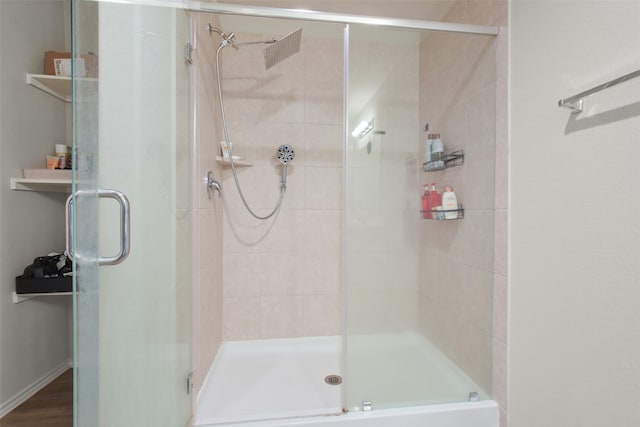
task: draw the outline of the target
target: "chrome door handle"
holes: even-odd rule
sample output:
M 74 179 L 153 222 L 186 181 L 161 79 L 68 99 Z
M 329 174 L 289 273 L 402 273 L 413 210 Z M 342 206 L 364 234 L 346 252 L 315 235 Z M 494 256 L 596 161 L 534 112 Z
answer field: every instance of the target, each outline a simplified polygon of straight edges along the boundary
M 116 265 L 124 261 L 128 256 L 130 252 L 130 205 L 126 196 L 121 191 L 110 189 L 100 189 L 93 191 L 89 191 L 83 190 L 77 191 L 67 199 L 66 206 L 66 255 L 75 260 L 75 256 L 70 244 L 73 240 L 73 198 L 92 196 L 99 198 L 108 198 L 115 199 L 120 205 L 120 252 L 114 256 L 108 257 L 98 257 L 97 261 L 98 265 Z

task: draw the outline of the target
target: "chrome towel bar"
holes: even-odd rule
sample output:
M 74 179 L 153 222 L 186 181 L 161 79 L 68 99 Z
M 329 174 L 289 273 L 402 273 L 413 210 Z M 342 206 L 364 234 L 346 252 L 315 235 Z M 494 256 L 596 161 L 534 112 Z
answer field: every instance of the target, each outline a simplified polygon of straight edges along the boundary
M 611 87 L 640 76 L 640 69 L 612 80 L 565 99 L 558 100 L 558 106 L 571 109 L 572 114 L 577 114 L 583 111 L 584 103 L 583 98 Z

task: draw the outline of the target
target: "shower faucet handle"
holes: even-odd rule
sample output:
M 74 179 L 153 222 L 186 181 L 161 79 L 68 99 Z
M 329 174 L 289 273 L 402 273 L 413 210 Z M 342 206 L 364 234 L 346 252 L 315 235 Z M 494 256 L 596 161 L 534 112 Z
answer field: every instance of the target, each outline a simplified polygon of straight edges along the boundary
M 220 198 L 221 198 L 221 190 L 222 192 L 221 186 L 219 182 L 215 180 L 214 176 L 212 171 L 207 171 L 207 175 L 204 179 L 205 185 L 207 190 L 208 198 L 211 199 L 212 195 L 212 191 L 215 190 L 217 191 Z

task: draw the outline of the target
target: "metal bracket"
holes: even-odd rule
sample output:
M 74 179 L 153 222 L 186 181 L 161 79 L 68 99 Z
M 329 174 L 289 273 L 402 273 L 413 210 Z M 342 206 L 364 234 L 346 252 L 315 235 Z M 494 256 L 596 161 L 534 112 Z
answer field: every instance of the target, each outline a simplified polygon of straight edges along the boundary
M 557 106 L 567 108 L 571 110 L 571 114 L 578 114 L 582 112 L 584 108 L 584 99 L 580 99 L 570 102 L 559 101 Z
M 193 63 L 192 55 L 193 49 L 193 47 L 190 41 L 185 42 L 184 50 L 185 62 L 189 64 Z
M 362 404 L 361 409 L 363 412 L 367 412 L 372 411 L 372 402 L 370 401 L 363 401 Z
M 468 401 L 471 402 L 475 402 L 479 401 L 479 396 L 477 392 L 473 391 L 474 392 L 470 392 L 469 395 Z
M 190 372 L 187 377 L 187 394 L 191 394 L 193 390 L 193 372 Z

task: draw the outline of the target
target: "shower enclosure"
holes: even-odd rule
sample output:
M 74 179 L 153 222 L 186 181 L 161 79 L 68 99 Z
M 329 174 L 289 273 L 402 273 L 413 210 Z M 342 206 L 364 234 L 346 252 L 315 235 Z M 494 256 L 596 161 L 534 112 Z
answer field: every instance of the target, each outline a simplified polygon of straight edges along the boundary
M 77 265 L 75 306 L 76 425 L 172 425 L 185 425 L 192 415 L 194 425 L 248 424 L 288 419 L 492 399 L 491 327 L 492 323 L 495 124 L 495 27 L 388 19 L 200 2 L 73 1 L 74 57 L 80 57 L 73 84 L 75 170 L 71 215 L 71 244 Z M 420 200 L 424 184 L 452 185 L 461 204 L 456 220 L 423 219 Z M 227 139 L 237 160 L 234 166 L 245 197 L 258 215 L 269 215 L 281 192 L 284 173 L 276 155 L 279 146 L 294 148 L 295 160 L 286 164 L 286 194 L 277 213 L 263 222 L 248 214 L 234 184 L 234 175 L 220 150 L 220 142 Z M 302 27 L 301 50 L 267 69 L 262 45 L 241 45 L 242 41 L 279 39 Z M 447 169 L 426 172 L 425 141 L 429 133 L 441 133 L 446 153 L 460 153 Z M 228 133 L 223 131 L 215 74 L 220 73 Z M 226 47 L 216 67 L 216 50 L 232 32 L 239 48 Z M 220 194 L 207 191 L 204 179 L 209 171 L 222 187 Z M 128 258 L 107 262 L 99 258 L 125 254 L 129 242 Z M 97 74 L 79 74 L 96 61 Z

